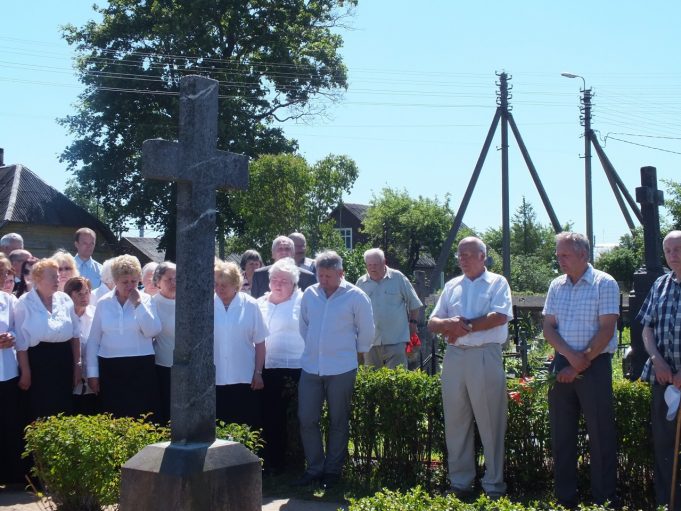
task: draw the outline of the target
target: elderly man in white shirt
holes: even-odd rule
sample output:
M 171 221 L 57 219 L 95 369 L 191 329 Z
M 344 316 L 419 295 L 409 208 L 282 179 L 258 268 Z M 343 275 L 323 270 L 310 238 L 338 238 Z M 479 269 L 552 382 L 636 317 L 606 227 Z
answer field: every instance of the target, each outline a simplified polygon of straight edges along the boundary
M 507 322 L 512 316 L 512 305 L 510 288 L 504 277 L 487 271 L 485 266 L 486 248 L 483 242 L 475 237 L 466 237 L 459 243 L 457 255 L 463 274 L 447 282 L 427 325 L 432 332 L 445 335 L 448 343 L 441 376 L 449 477 L 452 491 L 460 497 L 472 492 L 476 471 L 474 455 L 474 439 L 473 418 L 477 425 L 483 445 L 486 470 L 481 482 L 483 490 L 491 498 L 498 498 L 507 491 L 503 476 L 504 445 L 507 411 L 507 399 L 505 375 L 502 358 L 502 345 L 508 338 Z
M 342 259 L 333 250 L 320 253 L 315 260 L 318 283 L 306 289 L 301 302 L 300 331 L 306 345 L 301 359 L 302 370 L 299 385 L 299 403 L 298 414 L 307 465 L 306 472 L 293 484 L 301 486 L 322 482 L 327 489 L 339 481 L 347 449 L 351 401 L 358 364 L 357 353 L 366 353 L 370 348 L 375 334 L 371 304 L 366 294 L 358 288 L 343 279 Z M 329 410 L 329 426 L 328 451 L 324 454 L 320 425 L 321 410 L 325 399 Z

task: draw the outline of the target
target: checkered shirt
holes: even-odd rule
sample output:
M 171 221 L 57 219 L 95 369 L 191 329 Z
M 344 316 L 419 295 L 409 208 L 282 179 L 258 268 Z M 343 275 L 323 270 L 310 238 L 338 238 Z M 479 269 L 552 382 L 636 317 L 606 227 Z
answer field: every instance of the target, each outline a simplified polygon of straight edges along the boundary
M 613 314 L 619 315 L 619 288 L 617 283 L 609 274 L 595 269 L 589 264 L 587 270 L 574 285 L 567 275 L 562 275 L 553 280 L 549 288 L 542 314 L 555 316 L 556 320 L 558 333 L 572 349 L 581 351 L 587 348 L 590 341 L 599 329 L 599 316 Z M 614 353 L 617 348 L 617 338 L 613 327 L 612 337 L 603 353 Z
M 636 318 L 645 326 L 653 329 L 655 342 L 658 350 L 673 372 L 681 368 L 681 309 L 679 305 L 679 299 L 681 295 L 681 286 L 674 273 L 668 273 L 658 278 L 651 288 Z M 645 364 L 641 376 L 641 380 L 655 383 L 655 373 L 650 357 Z

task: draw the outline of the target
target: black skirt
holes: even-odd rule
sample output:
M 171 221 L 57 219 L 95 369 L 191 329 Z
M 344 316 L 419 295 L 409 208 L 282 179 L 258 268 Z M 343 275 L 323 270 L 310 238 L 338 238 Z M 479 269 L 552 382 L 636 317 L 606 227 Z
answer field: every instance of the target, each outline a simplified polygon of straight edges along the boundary
M 147 420 L 158 423 L 158 414 L 159 398 L 154 355 L 113 358 L 98 357 L 99 365 L 100 381 L 99 410 L 103 413 L 110 413 L 116 417 L 130 417 L 137 418 L 143 415 L 152 414 Z
M 227 385 L 216 385 L 216 415 L 217 419 L 223 421 L 227 424 L 233 423 L 249 425 L 253 430 L 262 428 L 262 390 L 252 390 L 250 384 L 229 384 Z
M 170 420 L 170 408 L 171 386 L 171 368 L 159 365 L 155 365 L 157 376 L 160 402 L 159 403 L 159 422 L 162 424 L 167 424 Z
M 24 448 L 23 431 L 25 424 L 23 411 L 20 405 L 20 391 L 18 387 L 18 376 L 9 380 L 0 382 L 0 484 L 25 482 L 24 476 L 27 472 L 27 462 L 20 458 Z
M 31 375 L 31 385 L 28 391 L 29 405 L 29 417 L 31 421 L 37 418 L 51 416 L 60 413 L 71 414 L 73 409 L 73 402 L 72 397 L 74 364 L 71 344 L 70 340 L 58 343 L 42 342 L 35 346 L 28 349 L 28 358 Z

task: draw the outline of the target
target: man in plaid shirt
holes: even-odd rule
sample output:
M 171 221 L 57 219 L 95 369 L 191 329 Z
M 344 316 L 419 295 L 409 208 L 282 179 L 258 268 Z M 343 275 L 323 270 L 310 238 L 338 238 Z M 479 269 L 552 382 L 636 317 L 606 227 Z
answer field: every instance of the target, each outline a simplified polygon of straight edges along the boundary
M 669 233 L 662 243 L 667 266 L 673 271 L 658 278 L 653 285 L 636 319 L 644 325 L 642 334 L 644 346 L 649 356 L 640 378 L 652 384 L 652 394 L 651 413 L 654 450 L 654 481 L 657 505 L 663 505 L 669 503 L 674 455 L 675 421 L 666 421 L 667 407 L 664 396 L 668 384 L 681 388 L 681 310 L 679 306 L 679 298 L 681 294 L 681 285 L 678 280 L 681 273 L 681 231 L 676 230 Z M 675 510 L 681 509 L 681 503 L 677 498 Z M 677 494 L 681 491 L 681 486 L 677 486 Z
M 546 340 L 556 351 L 553 369 L 557 380 L 548 393 L 554 465 L 555 491 L 558 502 L 567 508 L 576 508 L 578 503 L 577 488 L 577 437 L 580 412 L 584 414 L 589 438 L 592 498 L 597 505 L 606 502 L 616 503 L 616 440 L 613 403 L 611 358 L 617 347 L 615 331 L 619 310 L 619 288 L 615 280 L 608 274 L 593 268 L 589 263 L 589 241 L 582 234 L 563 232 L 556 236 L 556 255 L 563 275 L 553 280 L 548 291 L 544 308 L 543 332 Z

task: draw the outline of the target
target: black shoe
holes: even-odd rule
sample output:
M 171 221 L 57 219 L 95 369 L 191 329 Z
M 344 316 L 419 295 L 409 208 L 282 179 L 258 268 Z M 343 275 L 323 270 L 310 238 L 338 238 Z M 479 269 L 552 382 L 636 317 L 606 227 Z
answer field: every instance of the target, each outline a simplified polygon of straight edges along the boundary
M 457 488 L 451 487 L 445 491 L 445 495 L 454 495 L 458 500 L 465 501 L 470 500 L 474 496 L 474 492 L 472 488 Z
M 301 487 L 315 485 L 320 483 L 322 479 L 321 475 L 316 475 L 306 472 L 305 472 L 300 478 L 292 482 L 291 486 L 297 487 Z
M 339 484 L 341 480 L 340 474 L 333 474 L 329 473 L 324 475 L 322 479 L 322 485 L 324 489 L 328 490 L 333 488 Z

